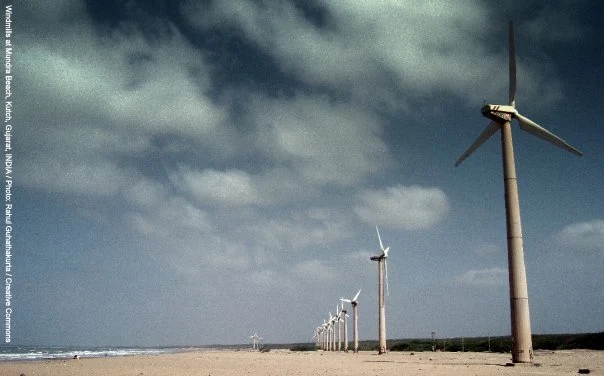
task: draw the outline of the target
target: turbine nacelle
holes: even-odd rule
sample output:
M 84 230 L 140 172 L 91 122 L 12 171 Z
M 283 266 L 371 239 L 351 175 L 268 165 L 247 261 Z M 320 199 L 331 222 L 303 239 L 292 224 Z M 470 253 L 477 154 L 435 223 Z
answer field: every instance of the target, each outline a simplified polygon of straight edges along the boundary
M 378 227 L 376 224 L 376 230 L 379 242 L 380 247 L 381 255 L 377 256 L 372 256 L 369 258 L 373 261 L 378 261 L 384 260 L 384 265 L 386 284 L 386 289 L 388 296 L 389 294 L 388 281 L 388 274 L 387 261 L 389 249 L 389 246 L 385 248 L 382 242 Z
M 516 109 L 512 106 L 508 105 L 499 105 L 487 104 L 481 109 L 482 115 L 498 123 L 509 122 L 517 113 Z

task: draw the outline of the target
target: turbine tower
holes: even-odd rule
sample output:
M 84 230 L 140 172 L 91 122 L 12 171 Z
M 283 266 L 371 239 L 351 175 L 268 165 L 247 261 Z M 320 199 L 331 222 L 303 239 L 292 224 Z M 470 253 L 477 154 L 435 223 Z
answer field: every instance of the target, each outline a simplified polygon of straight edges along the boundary
M 351 304 L 353 308 L 353 342 L 354 340 L 353 348 L 353 352 L 358 354 L 358 299 L 361 289 L 360 289 L 354 297 L 355 298 L 349 299 L 340 299 L 344 302 L 352 303 Z
M 335 320 L 337 327 L 337 351 L 340 352 L 341 350 L 341 322 L 343 321 L 341 317 L 341 312 L 339 312 L 339 303 L 336 307 L 336 315 Z
M 519 204 L 511 128 L 511 120 L 516 118 L 521 129 L 581 157 L 582 153 L 549 131 L 519 113 L 515 108 L 516 80 L 515 46 L 513 25 L 510 21 L 509 26 L 509 105 L 498 105 L 488 104 L 483 107 L 481 113 L 492 121 L 476 140 L 459 158 L 455 163 L 456 167 L 501 128 L 501 137 L 505 195 L 508 254 L 508 264 L 510 295 L 512 346 L 512 359 L 514 363 L 529 363 L 533 361 L 533 356 L 528 297 Z
M 386 280 L 386 290 L 388 290 L 387 273 L 387 260 L 389 247 L 384 248 L 380 236 L 378 227 L 376 225 L 376 229 L 380 246 L 381 255 L 376 256 L 372 256 L 369 258 L 373 261 L 377 261 L 378 267 L 378 284 L 379 306 L 379 318 L 378 322 L 379 332 L 379 338 L 378 353 L 383 354 L 387 352 L 386 341 L 385 305 L 384 290 L 384 270 L 385 268 Z

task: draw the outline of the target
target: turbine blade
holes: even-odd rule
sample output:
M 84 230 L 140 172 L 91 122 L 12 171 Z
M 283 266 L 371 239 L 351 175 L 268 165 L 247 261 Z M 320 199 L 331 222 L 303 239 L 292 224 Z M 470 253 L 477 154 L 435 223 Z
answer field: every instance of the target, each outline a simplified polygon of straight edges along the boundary
M 376 224 L 376 229 L 380 245 L 380 250 L 382 250 L 383 252 L 384 249 L 381 239 L 378 227 Z
M 474 142 L 458 159 L 455 163 L 455 168 L 460 164 L 476 150 L 500 128 L 500 126 L 496 121 L 491 121 L 487 127 Z
M 516 112 L 515 116 L 518 120 L 521 129 L 533 135 L 551 143 L 568 151 L 578 156 L 582 156 L 583 153 L 571 146 L 563 140 L 546 129 L 537 124 L 531 120 Z
M 389 296 L 389 292 L 388 277 L 387 259 L 384 259 L 385 274 L 386 286 L 387 296 Z
M 515 49 L 514 30 L 512 20 L 509 23 L 509 106 L 515 107 L 516 81 L 516 66 Z
M 356 302 L 358 298 L 361 291 L 361 288 L 357 293 L 352 300 L 352 302 Z

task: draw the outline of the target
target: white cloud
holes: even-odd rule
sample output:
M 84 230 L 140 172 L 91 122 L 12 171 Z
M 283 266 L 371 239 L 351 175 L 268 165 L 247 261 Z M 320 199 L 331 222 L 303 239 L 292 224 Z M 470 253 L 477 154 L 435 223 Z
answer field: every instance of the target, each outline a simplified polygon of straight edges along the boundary
M 121 168 L 115 162 L 101 158 L 94 160 L 85 160 L 43 157 L 39 157 L 28 157 L 24 158 L 22 166 L 19 171 L 19 183 L 28 186 L 46 190 L 52 192 L 79 194 L 94 196 L 111 196 L 116 194 L 139 178 L 136 172 Z
M 133 159 L 154 151 L 153 140 L 169 135 L 171 140 L 183 139 L 196 144 L 198 150 L 209 150 L 222 155 L 236 149 L 231 129 L 224 124 L 230 114 L 209 96 L 209 69 L 202 54 L 174 29 L 161 33 L 152 41 L 130 27 L 105 33 L 97 32 L 87 16 L 84 6 L 71 6 L 62 10 L 78 17 L 67 17 L 70 25 L 62 25 L 48 32 L 41 32 L 33 37 L 29 34 L 23 35 L 20 46 L 21 62 L 15 69 L 20 79 L 20 104 L 29 110 L 21 113 L 20 118 L 23 145 L 21 159 L 27 161 L 20 170 L 24 183 L 37 188 L 106 195 L 113 194 L 141 176 L 135 169 Z
M 354 211 L 361 221 L 370 224 L 375 224 L 386 227 L 406 229 L 408 230 L 430 228 L 441 220 L 449 212 L 449 202 L 444 192 L 439 188 L 429 188 L 418 186 L 407 186 L 397 185 L 379 190 L 363 190 L 358 197 L 358 204 L 354 207 Z
M 460 284 L 466 285 L 483 286 L 503 286 L 506 284 L 508 273 L 507 269 L 502 268 L 498 267 L 489 268 L 480 270 L 471 270 L 459 276 L 455 277 L 456 282 Z
M 567 249 L 571 251 L 580 251 L 599 252 L 604 254 L 604 220 L 599 219 L 595 219 L 590 221 L 571 224 L 563 228 L 555 237 L 558 242 Z
M 145 235 L 152 234 L 156 237 L 165 239 L 169 242 L 171 238 L 183 239 L 197 236 L 210 231 L 212 227 L 212 223 L 208 214 L 204 211 L 196 207 L 189 202 L 179 197 L 173 197 L 166 200 L 157 202 L 154 206 L 138 211 L 129 214 L 134 228 L 141 231 Z M 154 197 L 157 192 L 146 192 Z M 141 201 L 146 203 L 146 200 Z
M 384 104 L 389 107 L 405 107 L 408 100 L 444 91 L 457 95 L 474 104 L 481 102 L 485 94 L 504 98 L 507 87 L 507 78 L 501 62 L 507 59 L 506 48 L 492 48 L 494 43 L 506 47 L 506 40 L 487 39 L 493 34 L 492 15 L 483 1 L 432 1 L 401 4 L 395 1 L 317 2 L 325 13 L 320 27 L 290 1 L 267 1 L 260 3 L 247 0 L 215 1 L 202 6 L 192 2 L 182 10 L 190 24 L 201 29 L 222 28 L 237 30 L 277 61 L 282 70 L 309 84 L 329 87 L 352 95 L 360 103 Z M 552 90 L 559 92 L 557 80 L 545 74 L 536 66 L 524 66 L 524 60 L 518 59 L 519 72 L 524 72 L 522 98 L 544 102 L 543 93 Z M 507 22 L 501 21 L 501 30 L 505 32 Z M 476 92 L 476 86 L 482 87 L 486 91 Z M 545 100 L 556 100 L 548 96 Z
M 352 236 L 350 221 L 337 210 L 324 208 L 311 208 L 298 212 L 294 212 L 286 216 L 274 216 L 270 218 L 258 218 L 247 223 L 247 228 L 254 238 L 258 245 L 268 249 L 284 251 L 319 245 L 325 246 Z
M 292 99 L 275 99 L 260 97 L 254 99 L 249 107 L 250 115 L 256 128 L 257 150 L 269 157 L 274 163 L 291 169 L 308 184 L 321 186 L 327 184 L 350 185 L 359 181 L 370 173 L 383 168 L 391 161 L 389 152 L 381 136 L 381 120 L 373 114 L 355 108 L 351 105 L 330 103 L 329 98 L 298 95 Z
M 197 171 L 182 167 L 170 177 L 172 182 L 181 189 L 191 195 L 201 203 L 217 203 L 229 205 L 243 205 L 256 203 L 260 201 L 259 195 L 255 188 L 251 175 L 243 171 L 234 169 L 225 171 L 220 171 L 212 169 L 208 169 L 201 171 Z
M 140 235 L 140 246 L 149 250 L 149 255 L 163 265 L 168 265 L 178 272 L 190 277 L 199 278 L 209 273 L 214 273 L 219 269 L 226 273 L 244 271 L 249 269 L 253 263 L 248 247 L 244 242 L 237 238 L 228 236 L 230 228 L 226 228 L 221 231 L 215 231 L 217 226 L 214 222 L 213 213 L 200 209 L 196 205 L 181 197 L 165 195 L 165 191 L 152 182 L 142 181 L 133 186 L 132 192 L 128 192 L 128 197 L 135 195 L 138 188 L 144 197 L 140 200 L 130 199 L 141 206 L 125 215 L 125 220 L 128 226 Z M 148 205 L 151 200 L 157 200 L 154 205 Z
M 168 195 L 164 187 L 161 183 L 144 178 L 142 178 L 131 186 L 124 190 L 123 194 L 126 200 L 142 207 L 150 209 L 154 207 L 157 207 L 165 203 L 168 199 Z
M 336 271 L 333 267 L 326 265 L 320 260 L 311 260 L 305 261 L 298 263 L 292 268 L 294 273 L 295 273 L 303 280 L 310 281 L 331 281 L 336 279 Z
M 116 31 L 108 37 L 100 37 L 92 31 L 92 27 L 82 22 L 79 32 L 69 44 L 54 39 L 46 44 L 28 40 L 21 47 L 24 56 L 23 63 L 17 67 L 19 75 L 24 78 L 24 91 L 31 94 L 27 99 L 35 110 L 29 115 L 56 123 L 59 128 L 77 128 L 82 122 L 96 124 L 100 122 L 107 128 L 117 127 L 122 131 L 135 131 L 141 134 L 160 134 L 171 133 L 203 140 L 209 131 L 216 132 L 229 114 L 213 102 L 207 93 L 209 89 L 209 68 L 204 63 L 204 56 L 193 47 L 174 28 L 153 43 L 149 42 L 142 34 L 134 31 Z M 72 39 L 72 31 L 60 27 L 59 32 L 65 32 Z M 56 122 L 62 118 L 67 122 Z

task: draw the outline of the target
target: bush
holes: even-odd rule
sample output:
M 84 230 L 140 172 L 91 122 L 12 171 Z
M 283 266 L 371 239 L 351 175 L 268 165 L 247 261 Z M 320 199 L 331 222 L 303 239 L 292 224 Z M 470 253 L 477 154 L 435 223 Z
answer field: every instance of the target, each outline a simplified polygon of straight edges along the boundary
M 309 351 L 316 351 L 317 349 L 315 345 L 309 344 L 297 344 L 290 348 L 290 351 L 300 351 L 304 352 Z

